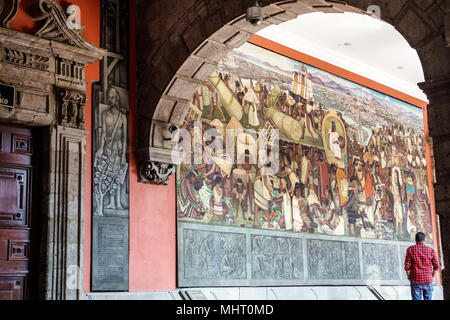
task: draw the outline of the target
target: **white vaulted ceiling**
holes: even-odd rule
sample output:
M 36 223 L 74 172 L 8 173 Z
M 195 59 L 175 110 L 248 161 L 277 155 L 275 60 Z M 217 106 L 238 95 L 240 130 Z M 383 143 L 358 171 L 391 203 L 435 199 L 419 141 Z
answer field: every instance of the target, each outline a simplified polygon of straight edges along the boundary
M 424 81 L 422 66 L 416 51 L 412 49 L 400 33 L 391 25 L 373 17 L 354 13 L 312 13 L 301 15 L 296 19 L 277 25 L 269 26 L 256 34 L 293 49 L 315 57 L 415 97 L 428 102 L 426 96 L 416 84 Z

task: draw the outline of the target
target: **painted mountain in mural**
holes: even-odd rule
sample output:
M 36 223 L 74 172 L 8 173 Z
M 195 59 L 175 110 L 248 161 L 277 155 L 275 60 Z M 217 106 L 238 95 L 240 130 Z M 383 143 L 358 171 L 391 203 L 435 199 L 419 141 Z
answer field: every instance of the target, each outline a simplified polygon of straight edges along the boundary
M 312 82 L 317 84 L 320 85 L 325 86 L 324 82 L 321 79 L 321 78 L 311 74 L 309 74 L 308 77 Z
M 266 61 L 260 59 L 254 56 L 250 56 L 243 53 L 237 50 L 233 52 L 233 54 L 248 61 L 251 61 L 251 63 L 267 69 L 280 74 L 284 76 L 291 76 L 292 72 L 284 70 L 277 66 L 275 66 Z
M 363 91 L 358 88 L 354 88 L 360 90 L 355 90 L 353 92 L 353 88 L 349 88 L 341 85 L 336 82 L 328 76 L 327 75 L 320 72 L 313 72 L 309 74 L 309 79 L 315 83 L 319 85 L 325 86 L 325 87 L 337 90 L 355 96 L 362 96 L 362 92 Z
M 327 75 L 320 72 L 311 72 L 310 75 L 311 80 L 315 80 L 321 82 L 317 84 L 319 84 L 337 86 L 337 83 L 336 83 L 328 76 Z

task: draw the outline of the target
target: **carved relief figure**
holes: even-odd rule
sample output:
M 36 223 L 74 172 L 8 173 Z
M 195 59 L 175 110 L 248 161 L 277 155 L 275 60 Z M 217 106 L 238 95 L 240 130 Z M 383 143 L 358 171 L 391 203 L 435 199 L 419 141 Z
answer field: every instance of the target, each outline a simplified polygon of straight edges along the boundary
M 241 234 L 214 232 L 186 229 L 184 235 L 184 259 L 185 263 L 184 276 L 187 279 L 241 279 L 246 278 L 246 256 L 244 247 L 245 245 L 245 236 Z
M 123 195 L 128 165 L 127 159 L 128 143 L 128 126 L 127 109 L 120 105 L 120 97 L 117 89 L 113 87 L 109 89 L 107 97 L 107 105 L 101 114 L 101 126 L 99 129 L 99 145 L 94 160 L 94 191 L 96 203 L 95 215 L 104 215 L 104 209 L 108 209 L 114 211 L 120 211 L 126 209 L 127 201 Z
M 61 106 L 59 111 L 60 115 L 60 125 L 66 126 L 74 128 L 84 129 L 85 123 L 84 115 L 85 111 L 85 106 L 86 98 L 85 94 L 77 91 L 66 89 L 59 89 L 59 93 L 61 97 Z

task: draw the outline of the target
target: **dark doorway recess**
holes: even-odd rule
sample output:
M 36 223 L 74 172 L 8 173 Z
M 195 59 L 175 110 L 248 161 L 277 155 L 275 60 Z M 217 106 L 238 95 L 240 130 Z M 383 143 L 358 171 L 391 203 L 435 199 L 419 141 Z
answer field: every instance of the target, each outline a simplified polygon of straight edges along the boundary
M 30 128 L 5 124 L 0 124 L 0 300 L 18 300 L 38 298 L 39 284 L 40 233 L 41 218 L 39 201 L 42 197 L 40 185 L 41 178 L 41 161 L 40 152 L 42 144 L 42 130 L 38 128 Z

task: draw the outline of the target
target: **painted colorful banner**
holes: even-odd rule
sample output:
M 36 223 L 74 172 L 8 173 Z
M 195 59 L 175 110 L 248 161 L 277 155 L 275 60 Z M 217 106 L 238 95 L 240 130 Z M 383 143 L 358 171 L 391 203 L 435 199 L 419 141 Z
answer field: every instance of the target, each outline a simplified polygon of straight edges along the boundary
M 418 230 L 428 234 L 427 242 L 432 242 L 432 226 L 422 109 L 324 71 L 248 43 L 233 51 L 221 61 L 217 70 L 199 87 L 190 103 L 191 108 L 182 127 L 195 137 L 199 122 L 202 133 L 212 129 L 224 134 L 219 138 L 192 139 L 192 150 L 202 150 L 203 162 L 181 163 L 177 171 L 177 216 L 179 221 L 252 228 L 263 228 L 289 232 L 300 232 L 390 240 L 410 241 Z M 276 164 L 266 160 L 276 149 L 259 150 L 262 129 L 267 140 L 267 133 L 279 132 Z M 220 145 L 225 151 L 230 140 L 237 157 L 231 161 L 224 161 L 225 153 L 217 153 L 217 149 L 210 147 Z M 224 138 L 230 130 L 240 131 L 233 140 Z

